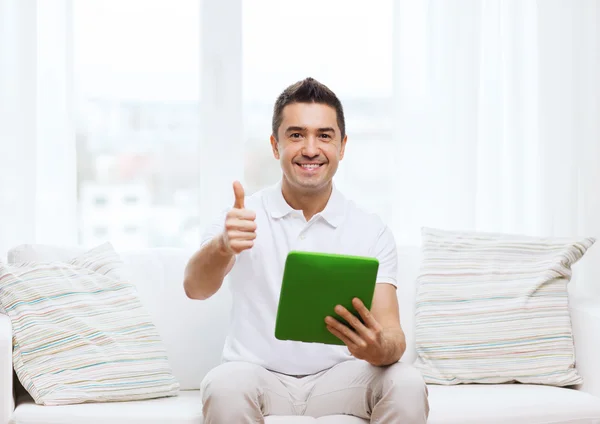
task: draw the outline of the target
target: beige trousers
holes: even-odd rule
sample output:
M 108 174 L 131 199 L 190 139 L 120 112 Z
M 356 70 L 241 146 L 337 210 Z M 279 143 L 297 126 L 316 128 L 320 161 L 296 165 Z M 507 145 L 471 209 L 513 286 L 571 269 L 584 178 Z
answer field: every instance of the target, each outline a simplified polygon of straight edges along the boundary
M 429 415 L 428 392 L 421 374 L 412 366 L 401 362 L 385 367 L 377 367 L 361 360 L 350 360 L 314 375 L 295 377 L 272 372 L 253 364 L 242 362 L 230 362 L 222 364 L 210 371 L 201 383 L 204 424 L 257 424 L 264 423 L 263 417 L 270 415 L 304 415 L 314 417 L 339 414 L 353 415 L 380 424 L 425 424 Z

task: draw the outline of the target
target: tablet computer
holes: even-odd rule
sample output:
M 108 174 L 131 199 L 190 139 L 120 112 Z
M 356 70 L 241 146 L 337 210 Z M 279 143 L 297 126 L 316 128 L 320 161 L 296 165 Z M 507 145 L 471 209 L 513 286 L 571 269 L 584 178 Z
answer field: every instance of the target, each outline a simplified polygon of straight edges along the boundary
M 362 320 L 352 304 L 352 299 L 357 297 L 370 309 L 374 293 L 379 262 L 376 258 L 369 257 L 297 251 L 290 251 L 286 260 L 275 325 L 275 337 L 280 340 L 288 340 L 317 343 L 344 345 L 342 341 L 328 331 L 324 319 L 329 315 L 346 324 L 346 321 L 334 312 L 335 305 L 340 304 Z

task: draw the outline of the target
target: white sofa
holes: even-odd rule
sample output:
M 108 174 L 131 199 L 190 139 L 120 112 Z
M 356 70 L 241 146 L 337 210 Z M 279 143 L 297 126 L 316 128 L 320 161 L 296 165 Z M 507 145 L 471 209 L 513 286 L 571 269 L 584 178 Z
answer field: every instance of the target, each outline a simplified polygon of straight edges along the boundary
M 227 329 L 230 301 L 229 290 L 223 290 L 207 301 L 192 301 L 185 296 L 182 284 L 183 269 L 191 252 L 182 250 L 161 248 L 122 253 L 131 275 L 167 346 L 174 373 L 180 382 L 182 390 L 178 397 L 136 402 L 45 407 L 34 404 L 29 396 L 20 389 L 13 391 L 13 375 L 11 361 L 11 324 L 7 316 L 0 314 L 0 424 L 59 424 L 74 423 L 97 424 L 144 424 L 159 423 L 182 424 L 202 423 L 202 406 L 198 388 L 205 373 L 219 363 L 221 350 Z M 572 301 L 572 316 L 576 345 L 577 365 L 585 380 L 583 385 L 575 389 L 514 384 L 496 385 L 429 386 L 431 412 L 428 421 L 433 424 L 478 424 L 509 423 L 513 424 L 562 423 L 600 423 L 600 301 Z M 399 295 L 403 325 L 407 336 L 408 348 L 402 360 L 410 363 L 415 357 L 413 330 L 414 279 L 418 271 L 420 256 L 419 249 L 399 247 Z M 82 250 L 76 249 L 25 245 L 13 249 L 7 257 L 10 262 L 29 260 L 70 259 Z M 365 423 L 362 419 L 346 416 L 333 416 L 316 419 L 307 417 L 267 417 L 266 423 L 298 424 L 315 422 L 335 424 Z

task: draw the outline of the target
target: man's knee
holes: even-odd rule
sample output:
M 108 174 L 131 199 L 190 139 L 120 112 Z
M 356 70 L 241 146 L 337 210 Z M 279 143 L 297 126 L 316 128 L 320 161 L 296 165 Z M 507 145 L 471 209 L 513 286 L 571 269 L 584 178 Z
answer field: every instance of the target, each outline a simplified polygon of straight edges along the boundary
M 238 423 L 240 424 L 263 423 L 262 417 L 260 395 L 260 373 L 262 369 L 256 365 L 239 362 L 233 362 L 220 365 L 209 372 L 201 383 L 201 393 L 203 405 L 204 424 Z
M 427 388 L 421 373 L 413 366 L 402 362 L 398 362 L 389 366 L 386 372 L 388 381 L 393 382 L 393 384 L 396 388 L 419 392 L 423 391 L 427 394 Z
M 230 402 L 236 399 L 245 399 L 258 397 L 259 385 L 259 367 L 253 364 L 241 362 L 228 362 L 220 365 L 210 371 L 206 376 L 202 382 L 201 388 L 202 398 L 204 403 L 226 401 Z
M 428 392 L 427 386 L 420 372 L 414 367 L 405 363 L 399 362 L 390 366 L 387 370 L 385 380 L 390 386 L 384 389 L 389 390 L 390 397 L 398 400 L 398 405 L 402 405 L 405 409 L 404 413 L 412 412 L 418 416 L 422 416 L 423 412 L 427 417 L 429 413 Z

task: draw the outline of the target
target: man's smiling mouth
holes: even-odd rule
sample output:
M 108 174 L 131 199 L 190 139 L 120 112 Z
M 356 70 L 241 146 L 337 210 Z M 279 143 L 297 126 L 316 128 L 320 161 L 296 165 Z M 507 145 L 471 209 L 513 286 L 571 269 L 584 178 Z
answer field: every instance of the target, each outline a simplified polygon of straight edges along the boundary
M 297 165 L 306 170 L 313 170 L 317 169 L 323 165 L 325 164 L 321 163 L 312 163 L 298 164 L 297 162 Z

